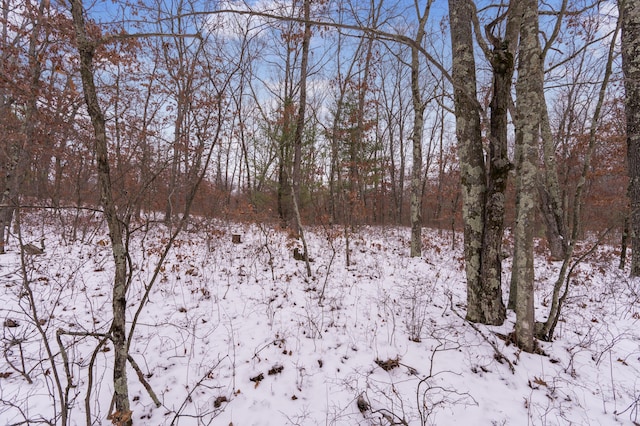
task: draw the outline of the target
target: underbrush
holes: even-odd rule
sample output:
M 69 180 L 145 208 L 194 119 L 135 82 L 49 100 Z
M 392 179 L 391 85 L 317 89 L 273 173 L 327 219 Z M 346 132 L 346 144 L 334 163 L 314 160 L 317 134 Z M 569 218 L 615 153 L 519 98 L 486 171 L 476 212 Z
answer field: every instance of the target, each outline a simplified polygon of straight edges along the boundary
M 513 313 L 501 328 L 469 324 L 464 321 L 466 294 L 460 241 L 451 249 L 451 235 L 425 230 L 423 257 L 409 258 L 408 229 L 364 227 L 350 237 L 350 266 L 345 265 L 345 242 L 338 228 L 318 228 L 307 230 L 312 273 L 308 278 L 304 264 L 293 259 L 293 250 L 302 246 L 290 234 L 269 226 L 204 221 L 192 224 L 176 241 L 163 263 L 159 263 L 170 233 L 158 222 L 132 232 L 130 239 L 131 277 L 127 298 L 129 327 L 136 321 L 130 348 L 129 382 L 134 424 L 340 425 L 397 424 L 596 424 L 639 422 L 640 376 L 640 283 L 618 269 L 613 248 L 603 247 L 578 266 L 554 342 L 540 342 L 545 355 L 523 354 L 505 338 L 513 329 Z M 24 242 L 47 238 L 44 255 L 22 255 L 15 247 L 2 257 L 0 305 L 3 363 L 0 369 L 0 418 L 5 424 L 60 422 L 61 411 L 66 409 L 70 424 L 107 424 L 113 390 L 110 341 L 112 264 L 106 231 L 96 222 L 74 237 L 53 223 L 24 223 Z M 559 265 L 541 255 L 536 258 L 536 315 L 543 321 Z M 510 270 L 508 258 L 504 266 L 505 299 Z M 239 243 L 231 242 L 233 234 L 241 236 Z M 150 288 L 156 269 L 158 281 Z

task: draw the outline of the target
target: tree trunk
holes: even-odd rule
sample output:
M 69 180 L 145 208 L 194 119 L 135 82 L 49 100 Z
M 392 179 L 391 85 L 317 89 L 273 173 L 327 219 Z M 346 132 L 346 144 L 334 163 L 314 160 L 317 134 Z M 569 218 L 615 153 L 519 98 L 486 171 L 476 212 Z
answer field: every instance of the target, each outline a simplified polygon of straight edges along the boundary
M 443 217 L 444 190 L 443 192 L 444 178 L 445 174 L 444 151 L 445 118 L 445 109 L 441 107 L 441 112 L 439 122 L 440 130 L 439 141 L 438 164 L 438 180 L 436 192 L 436 208 L 434 214 L 434 220 L 438 229 L 439 236 L 443 235 L 444 225 L 442 222 Z
M 308 247 L 304 235 L 300 210 L 300 191 L 301 169 L 302 147 L 306 114 L 307 80 L 307 76 L 309 53 L 311 34 L 311 26 L 309 22 L 310 16 L 310 0 L 304 0 L 303 6 L 304 28 L 300 74 L 300 93 L 298 114 L 296 120 L 296 126 L 294 140 L 294 157 L 292 187 L 292 201 L 296 228 L 296 232 L 300 235 L 303 245 L 304 251 L 304 259 L 308 277 L 312 277 L 311 267 L 310 269 Z
M 311 26 L 309 22 L 310 16 L 310 0 L 303 0 L 303 18 L 305 22 L 301 56 L 299 88 L 300 92 L 294 139 L 294 157 L 292 179 L 294 211 L 296 209 L 296 232 L 301 232 L 301 223 L 299 223 L 300 193 L 302 150 L 305 123 L 306 119 L 307 87 L 307 79 L 310 41 L 311 37 Z
M 104 215 L 108 226 L 115 268 L 115 272 L 112 299 L 113 320 L 110 331 L 112 341 L 114 345 L 114 362 L 113 373 L 114 399 L 116 412 L 110 414 L 112 421 L 119 425 L 132 425 L 128 393 L 127 366 L 126 311 L 126 289 L 127 280 L 126 249 L 123 243 L 123 234 L 113 198 L 107 144 L 107 138 L 105 126 L 105 119 L 99 103 L 93 75 L 93 59 L 97 43 L 88 38 L 84 20 L 82 0 L 72 0 L 71 9 L 76 36 L 77 47 L 80 58 L 80 69 L 85 101 L 94 131 L 97 168 L 100 197 Z
M 178 182 L 180 149 L 180 145 L 183 139 L 182 134 L 185 107 L 183 101 L 184 97 L 180 94 L 176 95 L 177 105 L 177 112 L 176 119 L 174 122 L 174 136 L 171 163 L 168 192 L 167 190 L 167 199 L 165 207 L 165 213 L 164 222 L 167 224 L 171 224 L 175 213 L 174 208 L 176 201 L 176 194 L 178 191 Z
M 502 297 L 502 241 L 504 233 L 505 195 L 509 171 L 513 168 L 508 157 L 508 111 L 511 98 L 511 90 L 514 67 L 514 55 L 518 40 L 521 21 L 521 12 L 518 4 L 509 6 L 505 35 L 502 40 L 490 33 L 491 28 L 487 28 L 487 33 L 494 45 L 490 58 L 493 74 L 493 91 L 490 105 L 491 111 L 489 145 L 489 172 L 487 176 L 487 189 L 483 238 L 483 250 L 481 270 L 481 278 L 484 288 L 484 311 L 493 313 L 492 323 L 501 324 L 506 317 L 506 311 Z
M 413 155 L 413 160 L 411 184 L 410 209 L 411 235 L 411 246 L 410 253 L 411 257 L 417 257 L 421 256 L 422 242 L 421 238 L 422 224 L 422 144 L 424 121 L 424 105 L 421 98 L 420 90 L 419 67 L 419 53 L 417 47 L 412 47 L 411 82 L 414 113 L 414 120 L 412 137 Z
M 295 49 L 291 43 L 287 43 L 287 49 L 284 72 L 285 78 L 283 86 L 284 90 L 282 110 L 282 118 L 280 134 L 276 135 L 278 144 L 278 176 L 277 199 L 277 205 L 278 215 L 284 227 L 289 226 L 292 218 L 292 184 L 291 180 L 292 170 L 292 162 L 291 153 L 293 133 L 294 132 L 293 101 L 292 75 L 294 64 L 292 63 Z
M 280 137 L 287 139 L 282 139 L 278 142 L 279 146 L 278 149 L 279 153 L 277 199 L 277 207 L 278 215 L 283 225 L 288 225 L 291 215 L 288 203 L 291 197 L 291 187 L 288 170 L 289 168 L 289 150 L 287 146 L 288 142 L 288 135 L 284 134 Z
M 640 276 L 640 4 L 634 0 L 620 0 L 619 5 L 622 22 L 622 64 L 626 92 L 625 105 L 627 141 L 628 172 L 630 180 L 629 187 L 629 193 L 631 209 L 630 216 L 631 243 L 632 247 L 631 264 L 631 277 Z
M 619 269 L 624 269 L 626 265 L 627 250 L 628 246 L 629 228 L 629 220 L 628 216 L 625 216 L 622 234 L 621 239 L 621 250 L 619 262 Z
M 449 0 L 449 12 L 450 16 L 453 60 L 452 73 L 456 122 L 456 133 L 458 141 L 463 204 L 462 209 L 464 225 L 464 246 L 465 268 L 467 283 L 467 313 L 466 318 L 470 321 L 484 323 L 491 322 L 483 308 L 484 291 L 481 276 L 483 233 L 486 190 L 486 178 L 479 109 L 477 102 L 475 63 L 471 25 L 472 8 L 467 0 Z
M 521 28 L 520 57 L 516 87 L 517 102 L 516 119 L 516 143 L 518 147 L 516 162 L 516 220 L 514 236 L 516 254 L 514 258 L 513 279 L 517 285 L 516 306 L 516 319 L 515 332 L 517 345 L 526 352 L 534 352 L 535 346 L 534 292 L 533 287 L 534 276 L 533 261 L 533 224 L 537 195 L 536 186 L 538 145 L 540 136 L 540 106 L 543 95 L 543 85 L 542 54 L 538 38 L 538 8 L 536 0 L 528 0 L 523 4 L 524 12 Z
M 422 98 L 420 83 L 420 53 L 417 46 L 422 45 L 425 33 L 425 27 L 429 16 L 429 12 L 432 0 L 428 0 L 426 4 L 424 10 L 419 18 L 417 33 L 415 39 L 415 43 L 411 48 L 411 83 L 412 101 L 414 113 L 414 120 L 412 133 L 413 161 L 411 183 L 410 210 L 411 234 L 411 257 L 417 257 L 421 256 L 422 244 L 421 236 L 422 226 L 422 198 L 423 190 L 422 165 L 422 141 L 423 137 L 425 104 Z
M 541 132 L 543 147 L 544 170 L 540 173 L 544 174 L 539 185 L 540 207 L 546 230 L 546 235 L 552 260 L 560 260 L 564 259 L 568 248 L 566 224 L 565 225 L 563 207 L 561 199 L 556 160 L 554 141 L 549 121 L 548 110 L 544 100 L 541 104 Z

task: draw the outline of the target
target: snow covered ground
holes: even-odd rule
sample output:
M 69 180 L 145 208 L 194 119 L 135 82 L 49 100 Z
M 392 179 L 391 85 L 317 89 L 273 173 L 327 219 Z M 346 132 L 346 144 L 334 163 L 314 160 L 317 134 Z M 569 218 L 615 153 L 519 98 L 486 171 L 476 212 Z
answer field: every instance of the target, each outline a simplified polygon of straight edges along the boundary
M 618 260 L 612 247 L 602 247 L 577 268 L 568 302 L 552 343 L 540 343 L 546 355 L 527 355 L 497 336 L 513 331 L 513 312 L 503 327 L 472 326 L 463 320 L 466 300 L 461 239 L 452 247 L 451 234 L 425 230 L 423 257 L 409 258 L 409 229 L 362 227 L 350 239 L 352 265 L 345 265 L 345 241 L 342 228 L 315 228 L 307 231 L 313 275 L 308 279 L 304 263 L 293 259 L 292 252 L 301 242 L 273 226 L 202 222 L 181 234 L 166 260 L 136 323 L 130 352 L 162 405 L 158 409 L 132 368 L 128 370 L 134 425 L 381 425 L 395 424 L 418 425 L 581 425 L 638 424 L 640 418 L 640 281 L 617 269 Z M 88 228 L 82 242 L 61 234 L 53 224 L 22 225 L 25 243 L 47 238 L 44 256 L 26 256 L 23 270 L 15 239 L 7 254 L 0 256 L 0 319 L 2 323 L 2 359 L 0 363 L 0 424 L 54 422 L 60 408 L 57 374 L 64 394 L 68 376 L 70 424 L 87 424 L 87 406 L 92 424 L 107 424 L 112 391 L 110 343 L 99 344 L 110 323 L 110 293 L 113 267 L 105 228 Z M 147 232 L 135 231 L 131 240 L 133 275 L 129 292 L 131 322 L 169 234 L 159 224 Z M 536 259 L 536 301 L 538 321 L 543 319 L 560 263 L 547 261 L 542 254 Z M 57 330 L 70 364 L 67 376 L 56 334 Z M 505 299 L 508 290 L 510 258 L 505 261 Z M 37 304 L 32 312 L 25 278 Z M 233 245 L 231 234 L 241 234 L 242 243 Z M 56 361 L 53 367 L 47 349 Z

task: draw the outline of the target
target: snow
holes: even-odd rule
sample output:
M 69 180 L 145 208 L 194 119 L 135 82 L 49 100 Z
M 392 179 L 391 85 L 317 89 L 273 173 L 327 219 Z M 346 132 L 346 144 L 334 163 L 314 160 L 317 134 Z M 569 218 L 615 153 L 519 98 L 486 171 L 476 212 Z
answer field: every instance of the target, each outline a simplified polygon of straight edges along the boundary
M 128 372 L 134 424 L 155 425 L 369 425 L 373 424 L 582 425 L 636 424 L 640 421 L 640 281 L 617 269 L 618 260 L 612 247 L 602 246 L 575 270 L 569 298 L 553 342 L 540 342 L 544 355 L 523 353 L 498 336 L 511 333 L 515 318 L 512 312 L 500 328 L 464 322 L 466 298 L 461 240 L 452 245 L 451 234 L 425 229 L 423 257 L 409 258 L 409 229 L 389 227 L 360 227 L 350 238 L 352 265 L 345 265 L 344 229 L 337 227 L 317 227 L 306 231 L 314 276 L 307 278 L 304 263 L 293 260 L 291 251 L 302 244 L 286 232 L 269 225 L 201 221 L 180 234 L 138 319 L 130 352 L 163 405 L 157 409 L 132 367 Z M 110 323 L 110 286 L 113 270 L 106 230 L 98 224 L 88 230 L 83 241 L 71 239 L 53 223 L 42 224 L 33 219 L 22 224 L 25 242 L 37 241 L 44 233 L 47 245 L 44 256 L 26 256 L 24 272 L 15 242 L 0 259 L 2 340 L 3 359 L 0 363 L 0 425 L 45 419 L 53 423 L 60 406 L 51 363 L 23 286 L 25 276 L 34 295 L 39 320 L 64 389 L 67 380 L 55 331 L 75 332 L 61 336 L 70 363 L 69 424 L 87 424 L 85 407 L 90 365 L 92 382 L 89 403 L 92 424 L 107 424 L 112 391 L 111 344 L 99 346 L 99 333 L 107 333 Z M 169 235 L 163 226 L 155 225 L 147 232 L 137 231 L 131 238 L 133 277 L 129 291 L 129 322 L 133 318 Z M 543 320 L 560 263 L 547 261 L 542 253 L 536 260 L 536 319 Z M 504 265 L 505 298 L 508 291 L 509 258 Z M 241 244 L 231 243 L 232 233 L 242 234 Z M 514 371 L 497 354 L 493 346 L 513 365 Z

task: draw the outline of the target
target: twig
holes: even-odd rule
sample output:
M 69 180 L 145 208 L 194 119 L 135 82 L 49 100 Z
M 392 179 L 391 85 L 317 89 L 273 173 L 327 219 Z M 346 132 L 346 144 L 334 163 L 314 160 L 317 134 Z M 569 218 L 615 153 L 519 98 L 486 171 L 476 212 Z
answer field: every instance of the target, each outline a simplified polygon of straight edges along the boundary
M 69 411 L 68 402 L 65 398 L 65 394 L 62 387 L 62 380 L 59 375 L 58 367 L 55 358 L 50 341 L 43 327 L 38 314 L 36 299 L 30 282 L 28 278 L 26 254 L 22 248 L 24 247 L 21 228 L 20 217 L 20 210 L 16 208 L 16 222 L 18 241 L 21 248 L 20 253 L 20 270 L 22 277 L 22 288 L 26 293 L 30 309 L 30 315 L 39 334 L 42 338 L 42 342 L 46 351 L 48 360 L 50 362 L 54 383 L 60 399 L 58 402 L 60 405 L 60 418 L 61 424 L 66 425 Z M 52 393 L 53 398 L 55 402 L 55 394 Z
M 337 252 L 333 244 L 332 236 L 327 231 L 327 239 L 332 251 L 331 257 L 327 266 L 327 270 L 321 291 L 318 300 L 318 306 L 322 306 L 323 301 L 330 273 L 331 267 L 336 256 Z
M 22 340 L 18 339 L 14 339 L 8 343 L 3 352 L 8 365 L 24 377 L 28 384 L 33 384 L 33 381 L 30 376 L 26 369 L 23 352 L 22 345 Z M 22 367 L 22 369 L 17 368 L 9 358 L 8 352 L 13 345 L 17 345 L 19 347 Z
M 269 246 L 269 238 L 268 233 L 266 229 L 262 223 L 259 223 L 258 226 L 260 230 L 261 230 L 265 237 L 265 242 L 263 246 L 266 249 L 269 256 L 269 260 L 268 265 L 269 265 L 271 270 L 272 280 L 274 281 L 276 280 L 275 276 L 274 265 L 274 258 Z
M 189 392 L 186 397 L 177 411 L 175 411 L 175 415 L 171 422 L 171 426 L 175 425 L 177 420 L 181 415 L 182 411 L 186 405 L 191 399 L 192 394 L 201 386 L 206 379 L 210 378 L 211 373 L 218 367 L 224 358 L 223 358 L 218 361 L 218 363 L 208 370 L 192 388 Z
M 513 365 L 509 360 L 499 349 L 496 344 L 489 339 L 475 324 L 467 320 L 456 311 L 454 307 L 452 299 L 452 296 L 449 292 L 448 296 L 450 303 L 450 308 L 453 313 L 468 324 L 494 349 L 495 356 L 498 361 L 503 360 L 507 363 L 512 374 L 515 374 L 515 369 Z
M 109 338 L 105 335 L 98 343 L 92 354 L 88 367 L 87 380 L 87 389 L 85 397 L 85 413 L 87 424 L 88 425 L 92 424 L 91 417 L 91 392 L 93 388 L 93 372 L 95 361 L 100 350 Z
M 129 353 L 127 358 L 137 374 L 138 378 L 145 388 L 158 409 L 162 405 L 157 396 L 150 385 L 145 378 L 143 373 L 138 365 L 132 356 Z
M 259 362 L 262 359 L 259 357 L 259 353 L 263 350 L 272 345 L 275 345 L 280 343 L 284 344 L 286 339 L 282 338 L 277 338 L 265 344 L 261 347 L 259 349 L 255 350 L 252 359 L 258 358 Z
M 69 366 L 70 364 L 66 350 L 62 343 L 61 336 L 65 335 L 79 337 L 96 337 L 99 341 L 93 352 L 88 366 L 87 383 L 87 391 L 85 397 L 85 415 L 87 424 L 91 424 L 91 412 L 90 399 L 93 386 L 93 370 L 96 358 L 101 348 L 110 338 L 109 334 L 90 332 L 75 332 L 66 330 L 59 328 L 56 332 L 56 339 L 59 345 L 65 371 L 67 378 L 67 385 L 65 389 L 65 397 L 67 401 L 70 389 L 72 386 L 72 375 Z
M 605 237 L 614 227 L 609 227 L 601 234 L 591 248 L 584 253 L 579 257 L 574 262 L 570 267 L 564 279 L 565 282 L 563 294 L 559 298 L 557 304 L 557 309 L 548 329 L 548 332 L 546 336 L 549 341 L 553 340 L 554 333 L 559 319 L 561 310 L 568 295 L 572 275 L 576 267 L 581 263 L 598 248 Z
M 56 340 L 60 349 L 60 353 L 62 358 L 64 371 L 66 376 L 66 385 L 64 391 L 64 395 L 61 395 L 65 404 L 69 402 L 69 398 L 70 388 L 74 387 L 72 374 L 70 369 L 70 365 L 68 355 L 61 338 L 63 331 L 61 328 L 56 331 Z

